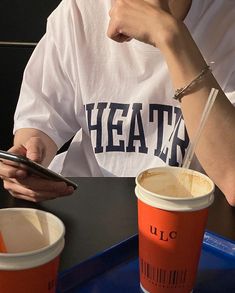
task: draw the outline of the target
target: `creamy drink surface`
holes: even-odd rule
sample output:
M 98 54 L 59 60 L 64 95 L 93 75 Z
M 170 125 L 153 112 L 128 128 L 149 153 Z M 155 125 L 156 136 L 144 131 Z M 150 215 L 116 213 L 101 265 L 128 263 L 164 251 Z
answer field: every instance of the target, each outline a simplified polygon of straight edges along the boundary
M 151 192 L 155 193 L 159 195 L 171 197 L 184 198 L 196 197 L 201 196 L 205 194 L 205 190 L 211 188 L 207 182 L 207 181 L 202 178 L 196 174 L 189 174 L 183 171 L 177 173 L 173 172 L 156 171 L 152 172 L 148 170 L 145 172 L 143 172 L 139 182 L 142 187 Z

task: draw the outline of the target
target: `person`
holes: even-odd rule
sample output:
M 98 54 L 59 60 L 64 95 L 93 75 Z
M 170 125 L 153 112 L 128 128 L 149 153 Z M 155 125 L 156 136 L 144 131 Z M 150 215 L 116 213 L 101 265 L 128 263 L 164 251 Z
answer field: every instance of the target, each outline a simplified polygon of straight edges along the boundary
M 225 0 L 95 0 L 63 0 L 48 18 L 46 32 L 34 51 L 25 70 L 19 99 L 15 114 L 14 137 L 14 145 L 8 151 L 23 155 L 66 176 L 135 176 L 143 169 L 163 165 L 181 166 L 190 141 L 195 135 L 205 105 L 212 88 L 218 89 L 219 91 L 196 150 L 196 157 L 190 168 L 202 169 L 215 183 L 221 189 L 230 205 L 235 205 L 235 135 L 235 111 L 233 105 L 235 101 L 235 42 L 233 36 L 235 29 L 235 9 L 233 1 Z M 4 186 L 14 197 L 34 201 L 40 201 L 71 194 L 74 190 L 61 182 L 55 182 L 35 177 L 11 166 L 1 163 L 0 174 L 4 182 Z M 71 143 L 67 151 L 57 154 L 58 149 L 71 139 Z

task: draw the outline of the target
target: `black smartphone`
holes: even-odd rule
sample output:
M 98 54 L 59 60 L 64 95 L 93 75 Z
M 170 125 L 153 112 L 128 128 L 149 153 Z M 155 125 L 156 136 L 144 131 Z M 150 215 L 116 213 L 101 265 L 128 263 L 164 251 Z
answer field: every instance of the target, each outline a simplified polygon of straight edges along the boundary
M 41 177 L 50 180 L 60 181 L 64 181 L 67 185 L 71 186 L 75 189 L 77 188 L 77 184 L 71 180 L 53 171 L 48 169 L 37 163 L 23 156 L 14 154 L 4 151 L 0 150 L 0 159 L 2 159 L 10 162 L 9 164 L 28 171 Z

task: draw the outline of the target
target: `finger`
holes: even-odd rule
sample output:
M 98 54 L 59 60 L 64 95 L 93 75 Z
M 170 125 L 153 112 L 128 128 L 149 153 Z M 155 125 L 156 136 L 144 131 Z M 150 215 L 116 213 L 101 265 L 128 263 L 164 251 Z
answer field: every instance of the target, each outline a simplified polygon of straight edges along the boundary
M 64 196 L 68 196 L 72 194 L 72 192 L 59 195 L 50 193 L 36 193 L 33 195 L 27 195 L 11 191 L 9 191 L 11 195 L 15 198 L 29 201 L 34 202 L 40 202 L 50 200 L 56 199 L 56 198 Z
M 37 137 L 32 137 L 24 145 L 27 151 L 26 153 L 26 157 L 36 162 L 40 163 L 43 161 L 44 155 L 44 150 L 45 148 L 43 143 L 42 142 L 41 138 Z
M 107 36 L 112 39 L 118 42 L 123 42 L 128 41 L 132 38 L 124 33 L 123 32 L 121 28 L 122 17 L 122 13 L 123 9 L 120 9 L 120 5 L 122 8 L 123 4 L 121 3 L 117 3 L 116 1 L 116 5 L 115 5 L 111 8 L 109 12 L 110 20 L 107 31 Z
M 7 161 L 7 164 L 2 162 L 0 162 L 0 175 L 2 179 L 7 180 L 12 180 L 9 178 L 14 178 L 23 179 L 27 177 L 27 173 L 26 171 L 22 169 L 16 168 L 13 166 L 9 164 L 11 164 L 10 161 Z
M 55 181 L 43 178 L 39 176 L 35 175 L 32 175 L 22 179 L 15 179 L 14 182 L 28 189 L 43 191 L 58 192 L 56 193 L 64 192 L 68 187 L 68 186 L 65 182 L 61 181 Z
M 11 153 L 25 156 L 26 152 L 26 148 L 22 145 L 17 145 L 12 147 L 7 151 Z
M 39 195 L 33 197 L 31 196 L 27 196 L 27 195 L 14 192 L 10 191 L 10 193 L 13 197 L 18 199 L 25 200 L 33 202 L 40 202 L 48 200 L 51 200 L 56 198 L 56 196 L 50 195 L 44 196 L 40 194 L 37 194 Z
M 14 183 L 15 184 L 31 190 L 46 191 L 57 193 L 62 193 L 66 191 L 68 187 L 68 185 L 63 181 L 55 181 L 43 178 L 39 176 L 33 174 L 23 178 L 6 177 L 3 175 L 1 175 L 5 182 L 4 181 L 5 186 L 3 186 L 7 189 L 8 188 L 10 189 L 9 185 L 10 183 Z M 15 171 L 18 172 L 19 170 Z
M 11 195 L 15 198 L 23 200 L 25 200 L 33 202 L 40 202 L 40 200 L 37 200 L 37 199 L 26 196 L 23 194 L 17 193 L 10 190 L 8 190 Z
M 111 39 L 117 42 L 121 43 L 130 41 L 132 38 L 125 35 L 121 33 L 118 33 L 115 35 L 110 36 Z
M 113 40 L 121 43 L 126 41 L 130 41 L 132 39 L 131 37 L 127 35 L 122 32 L 121 28 L 119 28 L 119 26 L 117 22 L 111 20 L 108 27 L 107 31 L 107 35 L 109 38 Z
M 10 193 L 13 196 L 17 198 L 28 200 L 35 202 L 39 202 L 41 201 L 48 200 L 63 196 L 67 196 L 72 194 L 74 190 L 72 187 L 68 187 L 62 191 L 45 191 L 35 190 L 29 189 L 23 186 L 13 182 L 6 182 L 4 186 Z

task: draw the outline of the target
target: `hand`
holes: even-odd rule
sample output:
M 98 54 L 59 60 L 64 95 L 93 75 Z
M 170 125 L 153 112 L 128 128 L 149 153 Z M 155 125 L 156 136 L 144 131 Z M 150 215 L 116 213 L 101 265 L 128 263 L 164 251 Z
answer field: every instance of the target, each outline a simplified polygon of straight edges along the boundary
M 8 161 L 0 163 L 0 176 L 3 180 L 4 184 L 4 188 L 8 190 L 13 197 L 19 198 L 36 202 L 54 198 L 60 196 L 69 195 L 75 190 L 71 187 L 68 187 L 66 183 L 49 180 L 40 177 L 32 174 L 28 174 L 26 170 L 20 169 L 13 164 Z M 46 149 L 41 139 L 37 137 L 32 137 L 24 145 L 14 146 L 9 150 L 9 152 L 25 156 L 30 159 L 37 162 L 42 164 L 46 153 Z
M 110 17 L 110 20 L 107 32 L 108 37 L 118 42 L 124 42 L 134 38 L 142 42 L 150 44 L 156 47 L 161 47 L 161 44 L 165 42 L 172 33 L 175 26 L 176 19 L 170 14 L 167 2 L 169 1 L 159 1 L 129 0 L 116 0 L 114 4 L 109 13 Z

